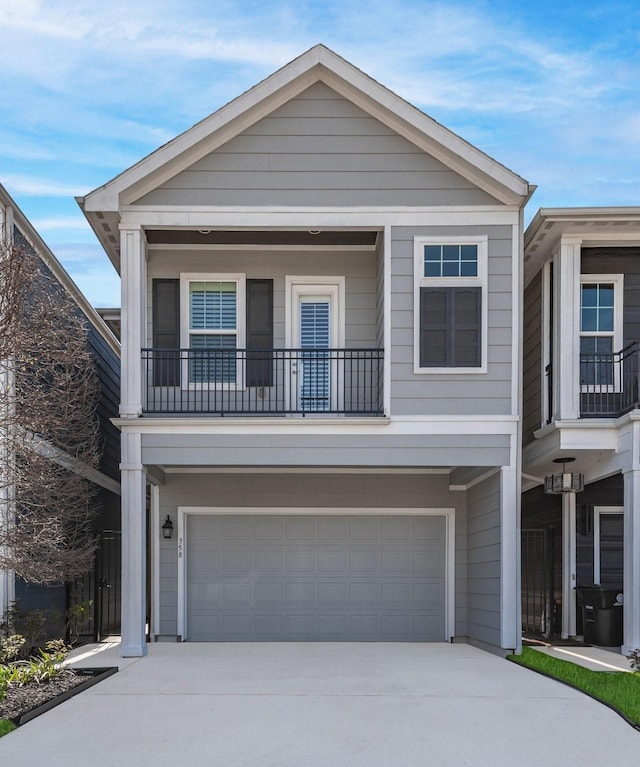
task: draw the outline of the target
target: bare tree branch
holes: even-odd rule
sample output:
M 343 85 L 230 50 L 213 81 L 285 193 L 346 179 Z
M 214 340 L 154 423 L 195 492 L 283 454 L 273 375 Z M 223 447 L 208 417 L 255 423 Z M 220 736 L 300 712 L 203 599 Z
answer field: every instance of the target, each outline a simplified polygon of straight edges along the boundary
M 98 468 L 100 455 L 98 423 L 95 411 L 98 397 L 98 382 L 89 346 L 86 320 L 76 305 L 27 246 L 6 242 L 0 245 L 0 568 L 12 570 L 25 581 L 37 583 L 57 583 L 83 574 L 91 568 L 95 550 L 95 537 L 92 530 L 93 510 L 93 485 L 75 470 L 74 465 Z M 51 458 L 61 451 L 70 459 L 64 462 Z

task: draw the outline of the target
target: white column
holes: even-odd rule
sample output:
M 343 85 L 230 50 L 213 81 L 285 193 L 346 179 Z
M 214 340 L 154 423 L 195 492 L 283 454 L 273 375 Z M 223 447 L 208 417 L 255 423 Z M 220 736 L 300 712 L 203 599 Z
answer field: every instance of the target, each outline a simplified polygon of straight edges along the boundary
M 501 647 L 519 652 L 521 647 L 522 624 L 521 611 L 520 574 L 520 558 L 521 542 L 519 516 L 520 495 L 519 488 L 519 472 L 514 467 L 502 467 L 501 472 Z
M 554 373 L 554 419 L 579 419 L 579 396 L 580 392 L 579 373 L 580 286 L 580 267 L 581 239 L 562 237 L 560 251 L 554 259 L 555 303 L 555 335 L 553 367 Z
M 136 657 L 145 655 L 147 651 L 146 640 L 146 478 L 142 462 L 140 434 L 130 433 L 125 427 L 121 437 L 122 452 L 121 475 L 122 509 L 122 629 L 121 657 Z
M 143 231 L 139 228 L 121 228 L 120 234 L 121 242 L 121 336 L 122 340 L 121 363 L 121 393 L 120 416 L 125 417 L 136 417 L 142 414 L 143 400 L 143 373 L 141 355 L 141 349 L 146 346 L 146 242 Z
M 576 500 L 576 496 L 574 492 L 562 493 L 562 626 L 562 638 L 576 635 Z
M 626 654 L 633 650 L 640 648 L 640 470 L 635 469 L 624 473 L 624 552 L 623 563 L 624 622 L 622 654 Z M 633 439 L 637 440 L 637 433 Z

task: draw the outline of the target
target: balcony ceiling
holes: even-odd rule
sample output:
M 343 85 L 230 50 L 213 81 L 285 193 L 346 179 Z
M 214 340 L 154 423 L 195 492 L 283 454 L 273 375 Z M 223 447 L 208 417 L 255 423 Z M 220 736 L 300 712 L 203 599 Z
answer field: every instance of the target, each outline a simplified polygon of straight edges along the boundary
M 285 230 L 171 230 L 147 229 L 146 234 L 148 245 L 158 245 L 241 246 L 297 246 L 306 248 L 311 247 L 341 247 L 374 250 L 377 244 L 378 231 L 356 230 L 345 231 L 339 230 L 327 231 Z

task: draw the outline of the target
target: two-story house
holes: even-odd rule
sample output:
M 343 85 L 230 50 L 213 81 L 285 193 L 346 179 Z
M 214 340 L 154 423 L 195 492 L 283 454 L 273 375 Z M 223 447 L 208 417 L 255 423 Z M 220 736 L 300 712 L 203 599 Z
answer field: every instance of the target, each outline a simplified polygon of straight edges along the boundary
M 122 397 L 118 425 L 122 431 L 123 656 L 145 654 L 148 622 L 151 639 L 218 641 L 441 641 L 460 640 L 509 651 L 519 646 L 520 355 L 523 207 L 532 190 L 528 183 L 320 44 L 78 202 L 122 278 Z
M 640 328 L 640 208 L 574 208 L 540 209 L 525 233 L 523 468 L 525 479 L 523 485 L 522 528 L 546 531 L 554 540 L 549 549 L 556 566 L 551 565 L 551 596 L 532 611 L 531 626 L 541 619 L 548 632 L 558 627 L 566 638 L 581 633 L 581 611 L 576 609 L 576 588 L 595 583 L 623 592 L 624 603 L 622 652 L 640 647 L 640 436 L 638 363 Z M 561 471 L 554 460 L 572 458 L 565 471 L 584 475 L 584 491 L 546 496 L 540 484 L 544 476 Z M 554 601 L 556 605 L 555 627 L 552 614 Z
M 50 278 L 48 289 L 65 292 L 85 321 L 88 340 L 99 383 L 99 395 L 96 407 L 100 436 L 100 466 L 96 468 L 65 457 L 51 448 L 52 460 L 62 460 L 75 472 L 91 481 L 95 490 L 92 505 L 95 512 L 94 527 L 97 540 L 97 554 L 94 568 L 84 577 L 71 582 L 45 586 L 26 582 L 11 572 L 0 570 L 0 618 L 14 602 L 21 611 L 41 610 L 49 615 L 55 613 L 59 618 L 51 623 L 52 630 L 59 630 L 59 623 L 66 610 L 81 603 L 90 603 L 91 607 L 85 611 L 82 625 L 75 625 L 74 630 L 90 639 L 120 633 L 120 514 L 119 433 L 112 421 L 118 410 L 120 374 L 120 347 L 116 338 L 68 274 L 7 190 L 0 184 L 0 237 L 9 247 L 12 243 L 38 256 L 39 268 Z M 14 498 L 10 485 L 3 483 L 0 493 L 0 524 L 8 524 L 4 514 L 11 515 Z M 45 435 L 40 435 L 40 447 L 50 447 Z

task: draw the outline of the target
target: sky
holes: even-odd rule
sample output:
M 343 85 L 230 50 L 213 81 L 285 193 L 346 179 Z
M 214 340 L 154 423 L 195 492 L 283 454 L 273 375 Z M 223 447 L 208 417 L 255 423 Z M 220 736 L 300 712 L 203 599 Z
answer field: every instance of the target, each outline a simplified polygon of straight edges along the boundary
M 119 279 L 73 198 L 87 194 L 317 43 L 322 43 L 539 188 L 525 211 L 528 222 L 539 207 L 640 205 L 640 3 L 636 0 L 452 0 L 445 2 L 419 0 L 171 0 L 0 0 L 0 180 L 94 306 L 119 306 Z

